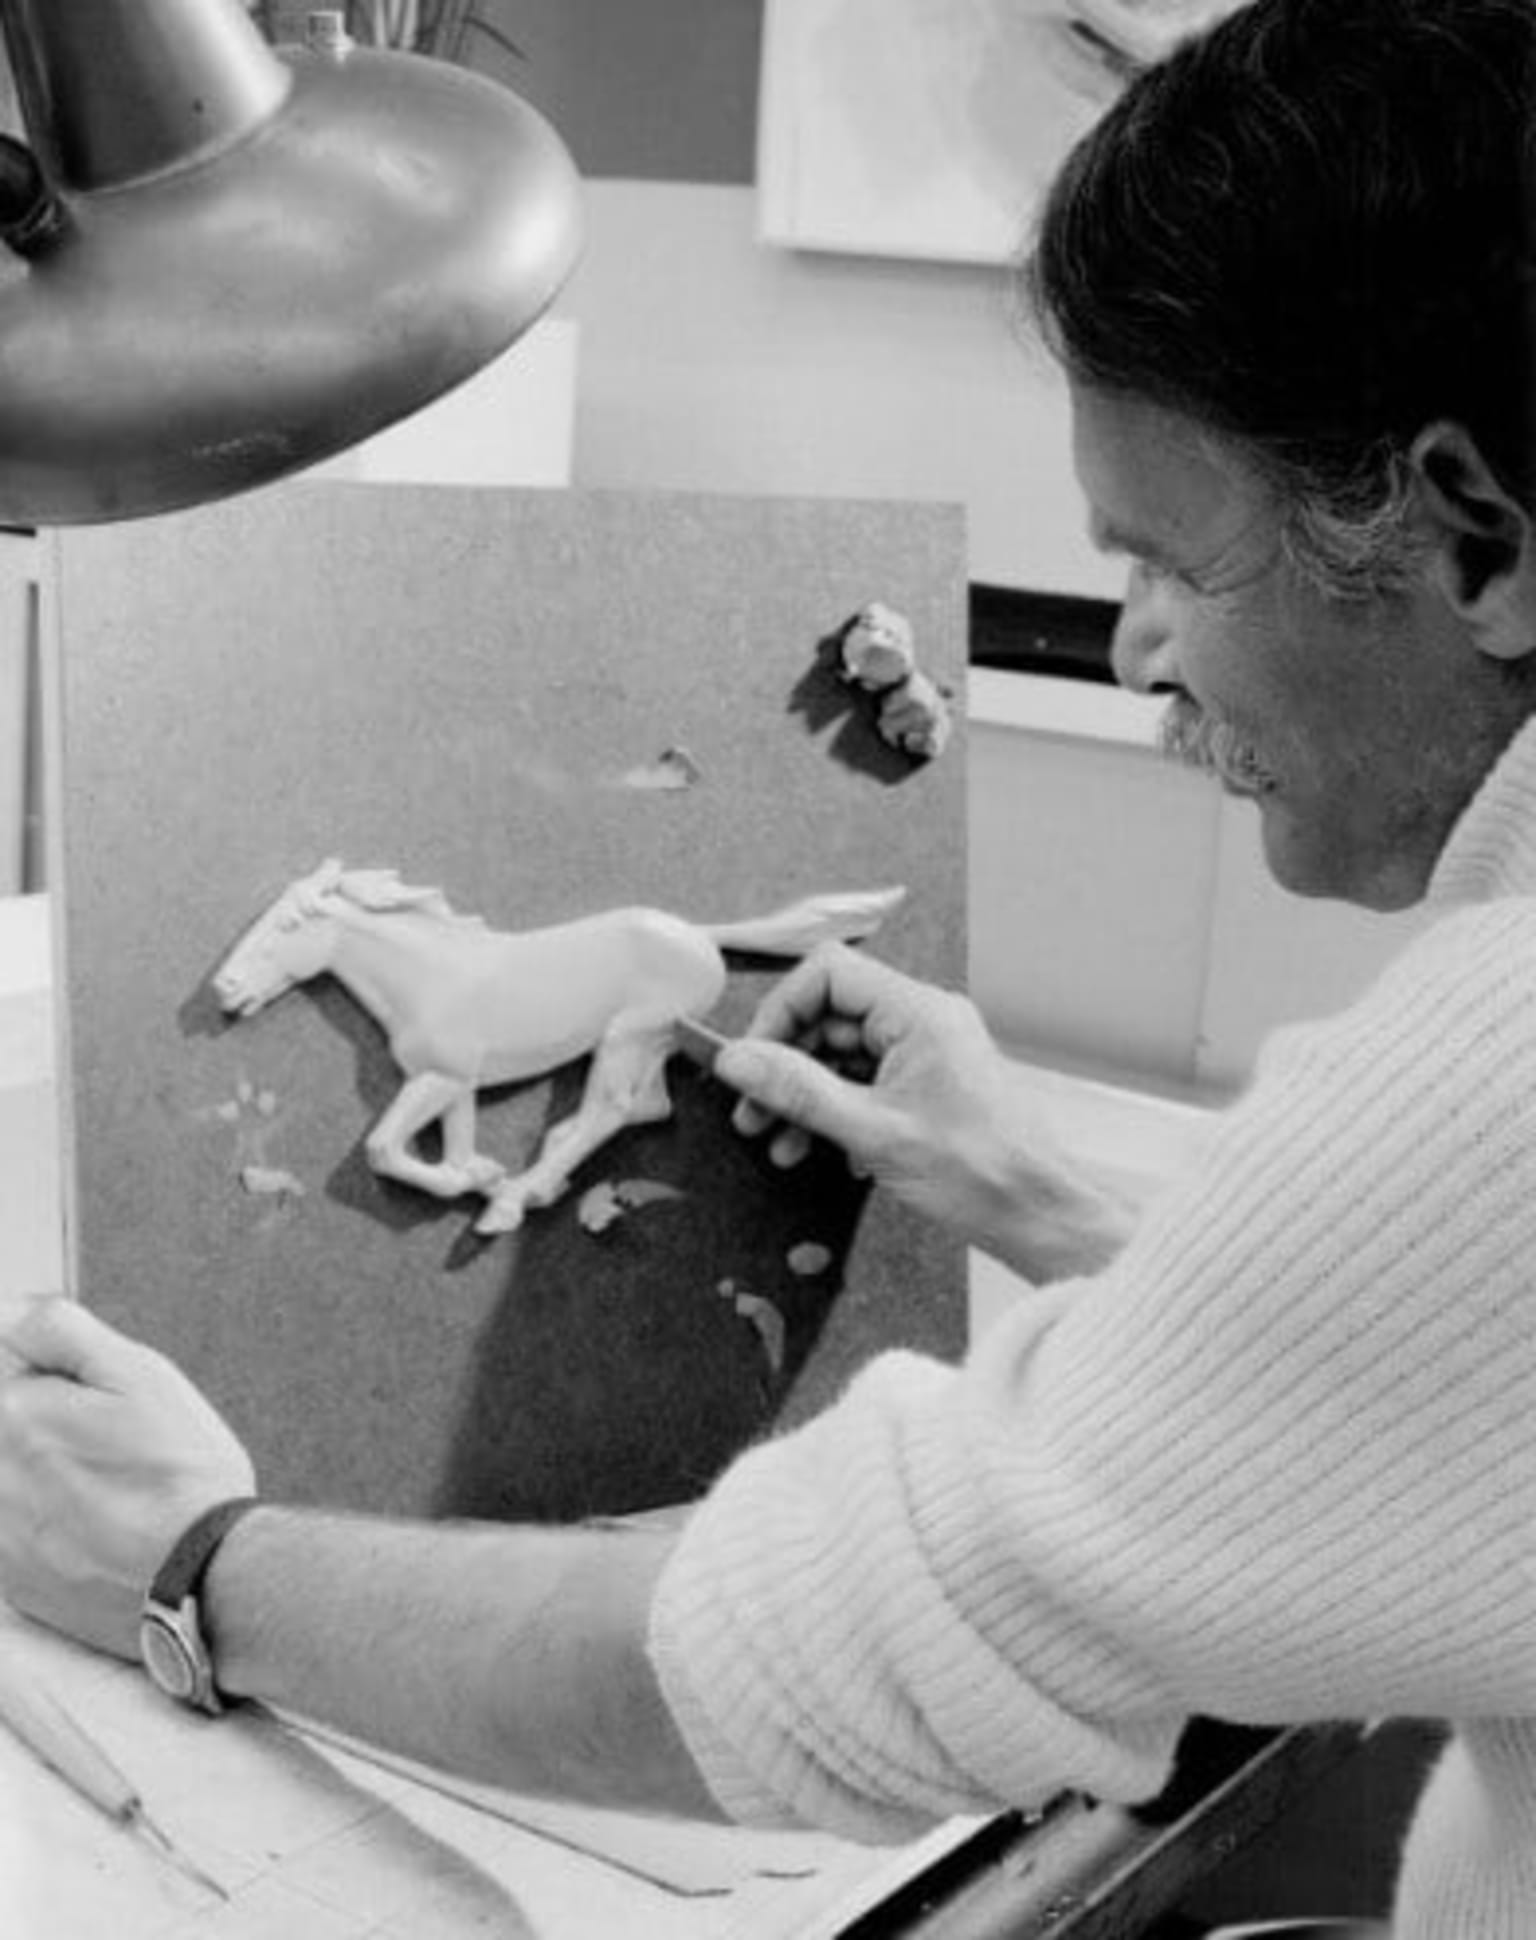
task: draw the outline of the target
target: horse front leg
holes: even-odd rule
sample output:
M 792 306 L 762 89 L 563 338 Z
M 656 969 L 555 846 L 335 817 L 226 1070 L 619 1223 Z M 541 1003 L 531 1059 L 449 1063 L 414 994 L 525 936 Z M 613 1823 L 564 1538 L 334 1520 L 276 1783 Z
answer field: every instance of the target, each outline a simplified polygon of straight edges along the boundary
M 665 1080 L 667 1059 L 675 1046 L 675 1016 L 633 1012 L 612 1019 L 596 1049 L 578 1110 L 551 1128 L 532 1163 L 523 1172 L 506 1178 L 491 1196 L 475 1230 L 489 1235 L 518 1228 L 527 1209 L 548 1205 L 564 1191 L 574 1170 L 594 1151 L 627 1125 L 657 1121 L 670 1115 L 672 1107 Z
M 473 1152 L 474 1091 L 465 1081 L 429 1071 L 409 1077 L 367 1137 L 364 1152 L 373 1171 L 441 1198 L 453 1198 L 472 1190 L 488 1190 L 494 1185 L 502 1170 Z M 426 1126 L 438 1119 L 445 1120 L 445 1155 L 439 1163 L 428 1162 L 412 1149 L 412 1142 Z
M 467 1182 L 467 1189 L 488 1194 L 506 1178 L 508 1169 L 500 1162 L 476 1149 L 475 1136 L 477 1122 L 476 1095 L 473 1087 L 467 1085 L 443 1114 L 443 1152 L 445 1164 L 462 1174 Z

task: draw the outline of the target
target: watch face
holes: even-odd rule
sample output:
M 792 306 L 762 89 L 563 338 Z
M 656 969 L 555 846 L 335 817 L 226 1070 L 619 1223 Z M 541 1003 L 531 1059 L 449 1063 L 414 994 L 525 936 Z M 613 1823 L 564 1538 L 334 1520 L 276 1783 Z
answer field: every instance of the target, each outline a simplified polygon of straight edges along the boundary
M 173 1627 L 163 1619 L 146 1613 L 140 1628 L 140 1648 L 145 1666 L 156 1685 L 170 1696 L 184 1702 L 192 1697 L 196 1687 L 195 1668 L 184 1641 Z

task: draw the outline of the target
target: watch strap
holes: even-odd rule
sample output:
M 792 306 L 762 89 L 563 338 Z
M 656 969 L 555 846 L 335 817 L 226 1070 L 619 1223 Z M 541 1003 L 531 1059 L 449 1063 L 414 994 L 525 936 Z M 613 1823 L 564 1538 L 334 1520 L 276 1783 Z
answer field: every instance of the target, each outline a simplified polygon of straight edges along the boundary
M 255 1496 L 228 1499 L 202 1512 L 187 1526 L 164 1559 L 148 1591 L 148 1601 L 177 1610 L 188 1597 L 196 1598 L 216 1551 L 235 1523 L 259 1502 Z

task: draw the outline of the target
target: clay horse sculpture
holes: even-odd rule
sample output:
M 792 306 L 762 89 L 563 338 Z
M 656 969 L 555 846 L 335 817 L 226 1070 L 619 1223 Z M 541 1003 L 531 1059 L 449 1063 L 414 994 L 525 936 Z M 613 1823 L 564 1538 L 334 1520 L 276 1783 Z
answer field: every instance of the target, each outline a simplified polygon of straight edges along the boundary
M 623 906 L 536 931 L 502 932 L 452 909 L 439 889 L 406 886 L 393 869 L 349 869 L 333 858 L 287 887 L 245 933 L 212 979 L 223 1010 L 247 1018 L 297 984 L 326 972 L 338 979 L 381 1025 L 405 1082 L 366 1138 L 366 1157 L 373 1170 L 444 1199 L 479 1192 L 487 1201 L 476 1230 L 491 1234 L 516 1229 L 526 1211 L 555 1201 L 580 1163 L 624 1126 L 662 1120 L 672 1112 L 665 1076 L 680 1016 L 708 1012 L 725 988 L 727 950 L 796 959 L 825 941 L 855 941 L 871 935 L 906 895 L 902 888 L 809 897 L 765 915 L 731 923 L 697 924 L 656 909 Z M 593 1059 L 578 1110 L 552 1127 L 527 1168 L 516 1175 L 476 1148 L 476 1089 L 534 1078 L 587 1053 Z M 419 1133 L 441 1121 L 442 1157 L 430 1160 L 414 1147 Z

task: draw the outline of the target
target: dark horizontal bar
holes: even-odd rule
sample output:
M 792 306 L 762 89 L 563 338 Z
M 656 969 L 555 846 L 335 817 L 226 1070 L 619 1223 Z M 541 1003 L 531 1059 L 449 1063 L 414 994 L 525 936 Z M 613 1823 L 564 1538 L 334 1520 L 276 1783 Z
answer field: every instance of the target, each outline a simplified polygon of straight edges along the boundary
M 1120 606 L 1111 601 L 972 582 L 969 589 L 970 663 L 976 666 L 1054 675 L 1106 684 L 1115 682 L 1108 653 Z

